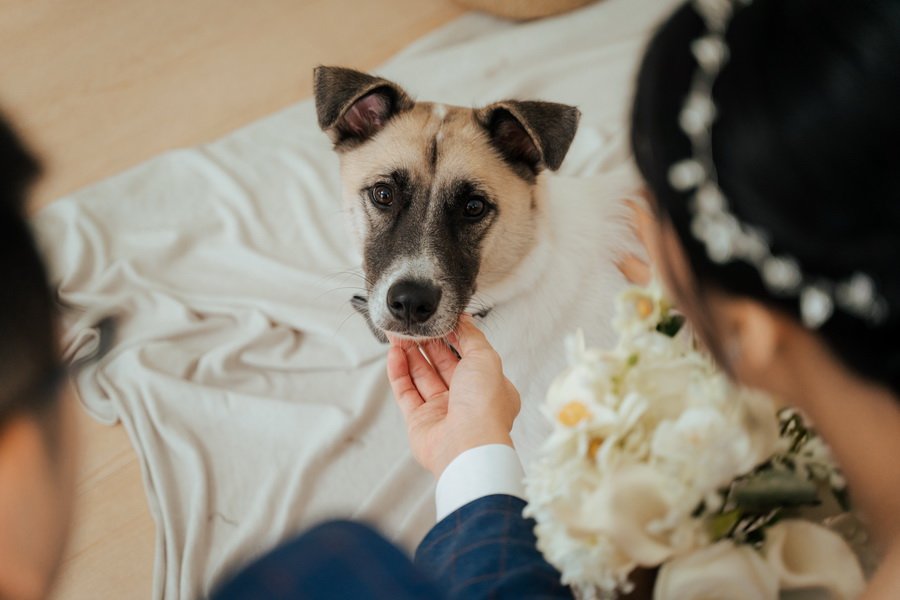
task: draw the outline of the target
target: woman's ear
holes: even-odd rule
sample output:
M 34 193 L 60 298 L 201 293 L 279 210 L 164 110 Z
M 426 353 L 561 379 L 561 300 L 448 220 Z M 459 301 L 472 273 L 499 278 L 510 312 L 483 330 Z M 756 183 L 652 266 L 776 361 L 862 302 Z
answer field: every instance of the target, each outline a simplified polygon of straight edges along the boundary
M 733 375 L 744 384 L 777 392 L 783 389 L 783 385 L 790 381 L 789 370 L 784 350 L 790 339 L 791 329 L 787 320 L 773 309 L 757 301 L 715 293 L 711 303 L 715 308 L 716 330 L 721 333 L 721 347 Z

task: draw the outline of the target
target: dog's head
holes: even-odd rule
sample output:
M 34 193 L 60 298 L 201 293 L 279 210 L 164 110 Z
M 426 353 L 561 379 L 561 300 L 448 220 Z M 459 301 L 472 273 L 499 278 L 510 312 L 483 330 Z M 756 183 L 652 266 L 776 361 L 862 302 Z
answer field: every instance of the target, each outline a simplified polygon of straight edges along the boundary
M 449 334 L 477 291 L 508 276 L 533 245 L 542 207 L 537 190 L 538 175 L 545 169 L 556 170 L 564 159 L 576 131 L 580 113 L 576 108 L 556 103 L 506 100 L 477 110 L 412 100 L 404 90 L 390 81 L 345 68 L 320 67 L 315 70 L 315 99 L 319 125 L 330 137 L 340 158 L 343 198 L 363 253 L 370 323 L 381 330 L 412 338 L 435 338 Z

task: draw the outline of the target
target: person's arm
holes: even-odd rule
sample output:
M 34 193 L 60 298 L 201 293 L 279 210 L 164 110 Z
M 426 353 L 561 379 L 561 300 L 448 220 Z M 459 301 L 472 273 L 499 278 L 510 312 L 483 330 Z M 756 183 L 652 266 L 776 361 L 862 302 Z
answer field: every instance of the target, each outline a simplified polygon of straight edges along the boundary
M 501 360 L 482 334 L 466 316 L 451 340 L 460 357 L 441 342 L 430 342 L 421 346 L 393 341 L 388 360 L 388 372 L 394 394 L 406 420 L 411 448 L 418 461 L 437 476 L 436 506 L 439 523 L 428 533 L 416 553 L 416 565 L 437 580 L 450 598 L 572 598 L 571 591 L 560 583 L 559 573 L 547 563 L 537 548 L 533 520 L 523 518 L 523 472 L 509 435 L 519 408 L 519 394 L 503 374 Z
M 420 570 L 430 575 L 446 592 L 450 598 L 468 599 L 495 598 L 536 599 L 572 599 L 571 590 L 561 584 L 559 572 L 548 563 L 537 549 L 533 521 L 522 517 L 525 500 L 509 495 L 492 495 L 480 498 L 462 507 L 441 521 L 428 533 L 416 552 L 415 563 Z
M 427 535 L 417 550 L 415 560 L 417 566 L 447 587 L 450 597 L 463 598 L 572 598 L 571 592 L 560 583 L 560 575 L 543 557 L 536 547 L 533 521 L 521 515 L 525 506 L 522 469 L 516 451 L 508 445 L 484 445 L 465 451 L 445 469 L 438 482 L 436 492 L 436 511 L 438 523 Z

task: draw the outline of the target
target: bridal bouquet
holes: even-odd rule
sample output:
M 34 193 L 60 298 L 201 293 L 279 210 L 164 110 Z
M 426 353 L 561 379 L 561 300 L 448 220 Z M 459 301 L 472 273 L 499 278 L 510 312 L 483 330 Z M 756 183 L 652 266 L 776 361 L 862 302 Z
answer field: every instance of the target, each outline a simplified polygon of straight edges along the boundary
M 638 568 L 658 569 L 654 589 L 655 600 L 700 598 L 775 599 L 784 590 L 817 588 L 837 599 L 859 595 L 865 582 L 860 564 L 843 537 L 825 525 L 847 516 L 845 484 L 825 445 L 797 412 L 777 409 L 769 396 L 735 386 L 695 344 L 691 334 L 666 300 L 657 283 L 645 288 L 631 287 L 619 298 L 614 325 L 620 337 L 617 346 L 609 352 L 586 348 L 580 334 L 569 342 L 570 366 L 552 385 L 543 410 L 554 426 L 526 480 L 528 503 L 525 515 L 535 518 L 539 548 L 581 598 L 612 598 L 632 590 L 631 574 Z

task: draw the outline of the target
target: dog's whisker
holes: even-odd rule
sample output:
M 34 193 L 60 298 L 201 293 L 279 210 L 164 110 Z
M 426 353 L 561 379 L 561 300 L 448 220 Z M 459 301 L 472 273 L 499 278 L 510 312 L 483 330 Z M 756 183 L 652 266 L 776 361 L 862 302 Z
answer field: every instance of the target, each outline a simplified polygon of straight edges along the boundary
M 336 334 L 341 332 L 341 331 L 343 327 L 351 318 L 357 314 L 356 312 L 351 311 L 339 324 L 336 330 Z
M 327 293 L 331 293 L 337 291 L 353 290 L 365 292 L 367 291 L 365 287 L 355 286 L 347 285 L 349 286 L 342 286 L 327 288 L 323 293 L 323 294 Z
M 340 272 L 333 273 L 325 277 L 326 281 L 332 279 L 342 276 L 350 276 L 358 278 L 362 280 L 367 284 L 371 286 L 374 283 L 361 271 L 349 270 L 339 271 Z
M 344 271 L 346 272 L 340 272 L 332 273 L 324 275 L 320 278 L 320 283 L 327 283 L 333 281 L 339 277 L 351 275 L 352 276 L 358 276 L 358 275 L 350 272 Z
M 333 288 L 323 291 L 319 294 L 314 297 L 314 300 L 318 301 L 327 296 L 338 293 L 346 293 L 347 291 L 366 292 L 365 288 L 347 287 L 341 287 L 337 288 Z

